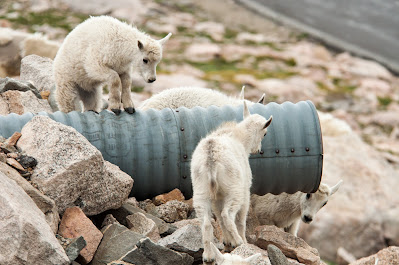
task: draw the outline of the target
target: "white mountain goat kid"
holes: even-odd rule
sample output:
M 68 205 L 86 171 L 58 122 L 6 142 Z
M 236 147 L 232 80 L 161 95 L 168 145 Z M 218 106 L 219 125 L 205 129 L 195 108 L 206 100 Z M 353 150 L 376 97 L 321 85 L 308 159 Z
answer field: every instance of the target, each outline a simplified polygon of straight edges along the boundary
M 101 111 L 102 103 L 102 86 L 107 84 L 109 89 L 109 106 L 114 113 L 119 114 L 123 103 L 124 110 L 132 115 L 135 111 L 131 96 L 131 86 L 132 80 L 131 75 L 133 70 L 139 73 L 146 82 L 150 83 L 156 81 L 156 67 L 162 58 L 162 45 L 170 38 L 171 33 L 161 40 L 155 40 L 134 27 L 109 16 L 90 17 L 67 35 L 54 60 L 54 75 L 57 88 L 56 95 L 60 111 L 67 112 L 77 110 L 81 99 L 85 110 Z
M 255 194 L 251 195 L 251 204 L 256 215 L 261 225 L 274 225 L 280 228 L 284 228 L 285 231 L 296 236 L 300 225 L 301 220 L 306 223 L 311 223 L 316 214 L 322 207 L 326 205 L 329 199 L 339 188 L 343 181 L 341 179 L 335 186 L 331 187 L 325 184 L 320 184 L 319 188 L 314 194 L 298 192 L 292 194 L 283 193 L 278 195 L 268 194 L 261 196 Z
M 239 123 L 233 122 L 226 123 L 200 141 L 193 153 L 191 164 L 191 174 L 193 189 L 193 203 L 197 214 L 202 221 L 202 237 L 204 248 L 203 258 L 204 262 L 211 262 L 215 260 L 215 256 L 210 249 L 210 243 L 213 239 L 213 228 L 211 224 L 212 212 L 213 211 L 221 227 L 225 245 L 235 247 L 246 242 L 245 234 L 246 220 L 250 202 L 250 188 L 252 184 L 252 175 L 248 159 L 250 154 L 258 152 L 261 148 L 261 142 L 267 132 L 268 127 L 272 121 L 272 115 L 268 120 L 257 114 L 250 115 L 247 105 L 244 100 L 243 121 Z
M 242 258 L 241 256 L 233 254 L 229 254 L 229 253 L 222 254 L 216 246 L 211 242 L 210 244 L 211 248 L 211 250 L 215 255 L 215 260 L 217 265 L 246 265 L 255 264 L 256 259 L 257 259 L 262 255 L 259 253 L 255 254 L 247 258 Z
M 151 109 L 156 109 L 160 110 L 166 108 L 176 109 L 180 107 L 193 108 L 197 106 L 206 107 L 213 105 L 215 106 L 234 105 L 240 105 L 244 99 L 244 86 L 239 97 L 240 98 L 231 97 L 224 94 L 218 91 L 207 88 L 197 87 L 177 87 L 164 90 L 159 93 L 154 95 L 148 99 L 144 101 L 138 109 L 145 110 Z M 265 95 L 264 93 L 257 103 L 261 103 L 265 104 Z M 246 100 L 248 106 L 254 104 L 253 102 Z

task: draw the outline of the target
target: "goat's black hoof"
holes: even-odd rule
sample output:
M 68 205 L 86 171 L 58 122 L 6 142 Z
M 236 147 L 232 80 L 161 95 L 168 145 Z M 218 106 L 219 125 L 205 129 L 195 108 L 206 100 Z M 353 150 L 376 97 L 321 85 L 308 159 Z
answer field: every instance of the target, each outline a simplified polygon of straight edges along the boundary
M 111 109 L 111 111 L 115 113 L 117 115 L 118 115 L 122 112 L 121 111 L 120 109 Z
M 135 108 L 133 107 L 127 107 L 129 108 L 125 108 L 125 111 L 130 114 L 136 113 L 135 112 Z

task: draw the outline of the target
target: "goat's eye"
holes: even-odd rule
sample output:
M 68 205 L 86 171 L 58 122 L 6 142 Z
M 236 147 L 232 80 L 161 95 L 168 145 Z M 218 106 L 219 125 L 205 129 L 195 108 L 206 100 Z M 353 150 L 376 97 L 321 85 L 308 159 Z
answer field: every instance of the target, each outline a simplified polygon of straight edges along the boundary
M 267 132 L 263 135 L 266 136 Z
M 310 199 L 311 195 L 311 194 L 308 193 L 306 196 L 306 199 Z
M 323 207 L 328 203 L 326 202 L 321 206 Z
M 146 65 L 148 63 L 148 59 L 143 59 L 143 61 Z

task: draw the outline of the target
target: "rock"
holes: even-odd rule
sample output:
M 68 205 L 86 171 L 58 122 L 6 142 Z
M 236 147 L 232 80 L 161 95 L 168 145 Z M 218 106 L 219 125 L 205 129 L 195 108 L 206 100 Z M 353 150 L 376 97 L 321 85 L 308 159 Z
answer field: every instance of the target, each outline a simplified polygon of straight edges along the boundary
M 0 227 L 0 253 L 0 264 L 56 264 L 65 265 L 69 264 L 69 260 L 60 244 L 59 244 L 46 220 L 44 215 L 32 200 L 15 181 L 7 177 L 4 173 L 0 172 L 0 185 L 2 188 L 0 195 L 0 206 L 2 223 Z
M 38 164 L 32 174 L 31 179 L 32 183 L 41 191 L 55 201 L 61 214 L 67 207 L 78 206 L 84 211 L 86 215 L 93 215 L 98 214 L 109 209 L 120 207 L 127 197 L 131 190 L 133 184 L 133 180 L 130 176 L 123 172 L 116 166 L 108 162 L 103 160 L 101 153 L 95 147 L 90 144 L 88 140 L 71 127 L 56 122 L 45 116 L 35 116 L 32 120 L 25 125 L 22 130 L 22 136 L 18 142 L 18 147 L 22 149 L 25 154 L 37 158 Z
M 74 261 L 79 255 L 82 250 L 83 249 L 85 248 L 87 244 L 83 236 L 79 236 L 79 237 L 72 239 L 70 243 L 65 249 L 65 251 L 70 261 Z
M 13 180 L 29 195 L 36 205 L 42 212 L 45 216 L 46 221 L 51 228 L 54 234 L 57 233 L 58 229 L 59 220 L 60 220 L 57 206 L 56 206 L 54 201 L 40 192 L 40 191 L 35 188 L 14 169 L 4 163 L 0 163 L 0 171 L 4 174 L 9 178 Z
M 23 155 L 21 155 L 16 158 L 16 159 L 21 165 L 24 169 L 34 169 L 37 165 L 37 161 L 34 157 Z
M 144 238 L 139 241 L 136 245 L 137 247 L 130 251 L 127 255 L 122 258 L 123 261 L 128 262 L 134 264 L 139 264 L 168 265 L 172 264 L 177 265 L 189 265 L 193 263 L 193 258 L 189 255 L 185 253 L 179 253 L 165 247 L 163 247 L 154 243 L 148 238 Z
M 288 260 L 279 248 L 278 248 L 272 244 L 269 244 L 267 248 L 267 251 L 269 259 L 272 265 L 287 265 L 289 264 Z
M 247 216 L 246 227 L 246 236 L 248 243 L 250 243 L 252 244 L 256 242 L 252 241 L 256 238 L 255 235 L 255 231 L 257 227 L 261 225 L 251 205 L 250 205 Z
M 21 115 L 28 112 L 37 113 L 43 111 L 48 113 L 52 113 L 52 110 L 47 100 L 42 99 L 38 99 L 31 91 L 24 92 L 16 91 L 6 91 L 0 95 L 0 115 L 6 115 L 11 113 L 15 113 Z
M 166 222 L 171 223 L 181 220 L 186 219 L 188 214 L 189 206 L 183 202 L 177 201 L 178 200 L 174 200 L 172 201 L 168 201 L 168 202 L 157 207 L 156 212 L 157 210 L 157 216 Z
M 173 35 L 177 33 L 177 28 L 175 25 L 167 24 L 160 24 L 155 22 L 151 20 L 150 20 L 146 22 L 146 28 L 151 31 L 157 33 L 163 33 L 165 34 L 172 33 Z
M 104 227 L 117 223 L 115 224 L 119 224 L 119 223 L 116 219 L 112 214 L 107 214 L 104 219 L 101 225 L 101 228 L 105 228 Z
M 139 208 L 139 203 L 135 197 L 131 197 L 127 199 L 124 203 L 130 204 L 134 207 Z
M 156 196 L 153 200 L 154 204 L 157 206 L 165 203 L 172 200 L 183 201 L 185 200 L 184 196 L 180 190 L 176 188 L 168 193 L 163 194 Z
M 199 227 L 200 229 L 202 225 L 200 218 L 195 218 L 193 219 L 189 219 L 178 221 L 172 224 L 178 229 L 179 229 L 185 226 L 190 225 L 194 225 Z M 214 236 L 220 241 L 222 241 L 222 231 L 219 225 L 219 223 L 212 218 L 211 223 L 213 227 L 214 231 Z
M 246 58 L 249 56 L 258 57 L 273 57 L 275 53 L 270 47 L 264 46 L 244 46 L 232 44 L 227 44 L 222 46 L 221 47 L 221 58 L 222 58 L 228 62 L 232 62 Z
M 159 240 L 158 243 L 160 245 L 177 251 L 186 253 L 193 257 L 195 261 L 200 261 L 202 258 L 203 249 L 201 228 L 196 225 L 191 225 L 189 224 L 177 230 L 172 234 Z
M 341 121 L 346 128 L 342 133 L 340 124 L 334 122 L 338 119 L 324 120 L 320 115 L 321 128 L 327 128 L 332 132 L 336 127 L 337 133 L 323 134 L 323 145 L 324 151 L 323 174 L 323 181 L 330 185 L 336 183 L 342 178 L 344 182 L 339 191 L 330 198 L 328 205 L 319 211 L 314 221 L 309 225 L 302 225 L 298 235 L 309 244 L 317 248 L 321 256 L 327 260 L 334 261 L 339 247 L 343 247 L 357 258 L 368 256 L 386 247 L 388 242 L 398 242 L 399 234 L 391 233 L 389 239 L 385 236 L 392 231 L 397 230 L 398 222 L 390 222 L 391 218 L 387 215 L 382 215 L 382 213 L 399 211 L 399 195 L 393 187 L 399 186 L 399 181 L 397 172 L 377 150 L 365 143 L 352 131 L 348 129 L 348 125 Z M 331 127 L 330 123 L 337 124 Z
M 5 163 L 7 162 L 7 155 L 3 153 L 0 153 L 0 162 Z
M 18 151 L 16 147 L 8 144 L 4 142 L 5 143 L 1 143 L 0 146 L 1 151 L 8 155 L 10 153 L 17 153 Z
M 274 43 L 279 41 L 276 37 L 272 36 L 268 36 L 261 34 L 252 33 L 246 32 L 239 32 L 235 39 L 237 43 L 244 44 L 250 42 L 248 43 L 253 43 L 260 44 L 268 42 Z
M 151 84 L 147 84 L 144 89 L 145 92 L 156 93 L 160 92 L 165 89 L 174 87 L 185 86 L 191 86 L 206 87 L 207 83 L 204 81 L 198 78 L 185 74 L 168 74 L 170 75 L 162 74 L 158 74 L 157 77 L 157 81 Z
M 152 215 L 157 215 L 156 207 L 152 200 L 148 199 L 147 199 L 143 201 L 138 202 L 139 208 Z
M 41 96 L 39 92 L 35 86 L 31 83 L 30 82 L 22 81 L 11 78 L 5 77 L 7 78 L 0 78 L 0 93 L 3 93 L 7 91 L 16 91 L 25 92 L 30 91 L 39 99 L 41 99 Z
M 7 139 L 7 143 L 8 145 L 15 146 L 17 142 L 22 135 L 20 132 L 15 132 L 11 137 Z
M 156 242 L 161 238 L 159 233 L 158 228 L 154 221 L 148 218 L 142 213 L 135 213 L 131 215 L 129 215 L 126 217 L 128 228 L 131 230 L 149 238 L 153 241 Z
M 68 208 L 65 211 L 60 224 L 58 233 L 62 236 L 66 238 L 74 238 L 82 236 L 88 245 L 80 251 L 81 260 L 83 264 L 88 264 L 92 260 L 97 248 L 101 241 L 103 235 L 96 227 L 92 222 L 83 212 L 79 207 L 74 207 Z
M 221 52 L 221 48 L 219 45 L 212 43 L 194 43 L 187 47 L 187 48 L 184 53 L 185 58 L 189 61 L 192 62 L 207 62 L 212 60 L 220 56 Z
M 46 91 L 51 91 L 51 89 L 55 84 L 53 73 L 53 61 L 50 59 L 45 57 L 41 57 L 37 55 L 28 55 L 23 58 L 21 62 L 21 70 L 20 79 L 31 82 L 35 86 L 39 92 Z
M 390 265 L 397 264 L 397 263 L 399 259 L 399 247 L 397 246 L 391 246 L 389 247 L 384 249 L 380 251 L 376 254 L 371 256 L 360 259 L 354 262 L 350 263 L 350 265 L 376 265 L 374 264 L 383 265 Z M 378 260 L 378 263 L 376 263 L 376 260 Z
M 256 262 L 253 262 L 253 264 L 262 265 L 270 265 L 270 263 L 268 257 L 267 251 L 260 248 L 254 245 L 245 243 L 241 245 L 234 249 L 231 253 L 232 254 L 238 255 L 244 258 L 246 258 L 255 254 L 260 253 L 263 255 L 257 259 L 256 258 Z
M 113 224 L 106 227 L 103 232 L 103 238 L 99 246 L 91 263 L 91 265 L 103 265 L 113 261 L 118 260 L 124 256 L 135 247 L 136 244 L 143 236 L 130 230 L 124 226 L 119 224 Z
M 274 226 L 261 226 L 256 229 L 256 245 L 261 248 L 266 249 L 269 244 L 273 244 L 281 250 L 285 256 L 295 259 L 302 263 L 309 265 L 320 265 L 320 257 L 318 251 L 314 248 L 310 247 L 304 240 L 293 235 L 285 232 Z
M 119 208 L 114 210 L 110 211 L 115 218 L 123 225 L 127 226 L 127 222 L 126 217 L 133 214 L 138 213 L 142 213 L 148 218 L 154 221 L 157 225 L 159 233 L 162 234 L 169 230 L 169 224 L 166 223 L 161 219 L 157 217 L 147 213 L 141 209 L 135 207 L 130 204 L 126 203 Z
M 337 251 L 337 261 L 338 265 L 347 265 L 352 262 L 355 262 L 356 260 L 356 258 L 350 253 L 346 250 L 344 248 L 340 247 Z
M 26 171 L 25 170 L 14 158 L 7 158 L 6 160 L 7 164 L 18 170 L 22 171 Z
M 213 40 L 218 41 L 222 41 L 225 33 L 225 27 L 223 24 L 215 22 L 209 21 L 204 21 L 206 22 L 201 22 L 197 23 L 194 27 L 194 31 L 198 33 L 201 33 L 208 34 Z

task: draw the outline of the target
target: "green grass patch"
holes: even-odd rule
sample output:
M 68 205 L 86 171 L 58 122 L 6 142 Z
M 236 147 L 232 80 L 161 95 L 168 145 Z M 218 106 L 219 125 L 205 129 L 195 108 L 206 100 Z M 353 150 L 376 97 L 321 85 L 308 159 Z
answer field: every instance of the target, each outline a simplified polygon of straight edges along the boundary
M 378 99 L 380 106 L 386 107 L 390 104 L 391 104 L 393 100 L 391 99 L 393 98 L 387 97 L 378 97 Z
M 145 87 L 140 87 L 132 86 L 131 88 L 131 92 L 134 92 L 139 93 L 143 92 L 144 88 Z
M 225 31 L 224 38 L 229 39 L 235 39 L 238 34 L 238 32 L 229 28 L 226 28 Z
M 4 16 L 0 17 L 8 20 L 17 26 L 25 26 L 30 30 L 28 31 L 34 32 L 33 27 L 35 25 L 42 25 L 47 24 L 51 26 L 56 28 L 60 28 L 64 29 L 69 32 L 78 24 L 82 22 L 90 16 L 81 14 L 73 13 L 67 14 L 58 10 L 51 9 L 43 12 L 26 12 L 20 13 L 17 17 L 13 18 L 8 18 Z

